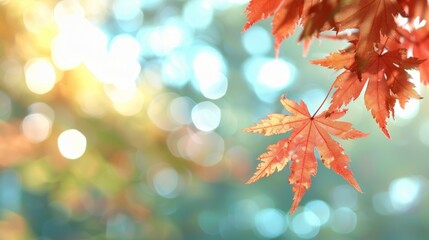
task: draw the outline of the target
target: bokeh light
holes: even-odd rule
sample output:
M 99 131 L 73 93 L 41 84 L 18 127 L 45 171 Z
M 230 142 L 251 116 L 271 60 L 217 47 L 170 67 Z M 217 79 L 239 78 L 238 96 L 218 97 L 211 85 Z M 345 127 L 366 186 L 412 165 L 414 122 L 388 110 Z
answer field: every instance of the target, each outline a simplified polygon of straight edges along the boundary
M 346 207 L 340 207 L 342 208 L 335 209 L 332 214 L 331 227 L 334 231 L 342 234 L 346 234 L 351 232 L 354 231 L 357 225 L 357 216 L 355 212 L 351 209 Z
M 297 214 L 294 218 L 293 218 L 291 227 L 292 227 L 293 232 L 300 238 L 305 239 L 309 239 L 313 238 L 319 234 L 320 228 L 320 221 L 316 215 L 312 212 L 308 211 Z
M 209 101 L 205 101 L 197 104 L 192 108 L 192 120 L 194 124 L 199 130 L 206 131 L 211 131 L 215 129 L 219 126 L 221 118 L 221 112 L 218 106 L 215 104 Z
M 43 141 L 49 137 L 51 130 L 51 126 L 52 124 L 49 118 L 42 114 L 38 113 L 32 113 L 25 117 L 22 122 L 22 130 L 25 136 L 31 141 L 35 143 L 37 143 Z
M 268 208 L 260 211 L 256 214 L 255 219 L 255 225 L 257 230 L 259 234 L 266 238 L 274 238 L 278 237 L 284 233 L 287 229 L 287 224 L 285 215 L 281 211 L 272 208 Z
M 25 74 L 26 82 L 27 86 L 31 92 L 38 94 L 44 94 L 51 91 L 55 84 L 56 80 L 56 75 L 55 70 L 51 63 L 46 59 L 33 59 L 27 63 L 25 69 Z
M 318 220 L 315 220 L 312 222 L 316 224 L 314 225 L 323 225 L 327 223 L 329 221 L 330 217 L 330 209 L 329 205 L 325 202 L 321 200 L 314 200 L 310 202 L 308 202 L 305 206 L 305 212 L 309 212 L 313 213 L 305 216 L 315 219 L 314 215 L 315 216 L 316 216 Z
M 301 47 L 296 46 L 297 34 L 282 45 L 279 58 L 274 57 L 273 38 L 266 22 L 242 32 L 248 0 L 201 0 L 179 1 L 157 0 L 25 0 L 20 1 L 0 0 L 0 231 L 1 239 L 257 239 L 392 239 L 396 238 L 425 239 L 429 232 L 429 225 L 423 219 L 429 219 L 427 157 L 429 129 L 425 100 L 410 100 L 405 109 L 395 106 L 395 120 L 389 121 L 390 141 L 385 140 L 363 105 L 363 96 L 348 105 L 349 111 L 345 117 L 358 129 L 371 134 L 368 138 L 357 141 L 340 141 L 352 161 L 354 175 L 365 193 L 361 194 L 330 171 L 321 168 L 295 214 L 287 215 L 292 199 L 285 175 L 279 173 L 250 185 L 245 185 L 258 163 L 257 158 L 268 145 L 288 135 L 266 138 L 241 131 L 270 113 L 286 113 L 278 99 L 284 94 L 296 101 L 304 100 L 312 113 L 319 107 L 337 74 L 311 65 L 308 61 L 338 50 L 338 43 L 323 38 L 311 49 L 307 58 L 302 56 Z M 408 70 L 420 95 L 427 100 L 427 92 L 419 83 L 420 77 L 417 70 Z M 328 107 L 329 97 L 321 110 Z
M 172 198 L 177 197 L 180 184 L 180 177 L 179 175 L 174 169 L 170 168 L 164 168 L 156 172 L 153 178 L 153 188 L 154 186 L 156 192 L 161 196 L 167 198 Z
M 245 32 L 244 32 L 242 36 L 242 40 L 243 46 L 247 52 L 251 55 L 263 55 L 268 53 L 272 48 L 272 40 L 268 31 L 262 27 L 258 26 L 254 26 Z
M 392 204 L 393 209 L 398 212 L 403 212 L 409 209 L 416 203 L 419 198 L 421 189 L 421 184 L 419 178 L 413 177 L 415 178 L 402 178 L 396 179 L 392 181 L 389 187 L 389 197 Z
M 60 152 L 65 158 L 72 159 L 76 159 L 81 157 L 84 153 L 86 149 L 86 147 L 87 141 L 85 136 L 79 131 L 75 129 L 71 129 L 63 132 L 59 135 L 58 140 L 58 147 Z

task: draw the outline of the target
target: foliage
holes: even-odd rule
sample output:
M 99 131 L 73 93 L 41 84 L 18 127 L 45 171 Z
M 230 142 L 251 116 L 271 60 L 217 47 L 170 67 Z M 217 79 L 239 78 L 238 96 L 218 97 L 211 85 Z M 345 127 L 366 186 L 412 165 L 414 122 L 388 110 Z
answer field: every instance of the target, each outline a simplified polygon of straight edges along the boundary
M 315 117 L 311 117 L 303 102 L 298 106 L 291 100 L 281 99 L 285 108 L 295 116 L 298 112 L 306 120 L 304 125 L 291 123 L 291 117 L 275 114 L 271 115 L 261 123 L 245 130 L 268 135 L 284 133 L 291 129 L 294 130 L 288 138 L 268 147 L 268 152 L 261 155 L 259 159 L 263 162 L 258 166 L 256 174 L 250 179 L 249 183 L 256 181 L 261 177 L 270 175 L 276 170 L 281 170 L 292 158 L 290 183 L 295 194 L 291 212 L 295 210 L 306 189 L 310 188 L 310 177 L 315 175 L 317 166 L 313 148 L 317 148 L 325 165 L 345 163 L 349 161 L 348 157 L 341 154 L 342 148 L 320 129 L 327 129 L 325 123 L 320 125 L 322 120 L 332 123 L 332 114 L 346 114 L 339 109 L 359 97 L 365 86 L 365 105 L 385 135 L 390 138 L 387 128 L 387 119 L 394 116 L 394 106 L 398 103 L 403 109 L 411 98 L 421 99 L 407 70 L 419 68 L 422 83 L 426 86 L 429 82 L 428 64 L 424 60 L 429 57 L 428 45 L 429 27 L 426 23 L 429 19 L 428 1 L 424 0 L 413 1 L 405 0 L 323 0 L 319 1 L 301 0 L 252 0 L 246 9 L 248 22 L 244 25 L 244 31 L 260 20 L 272 16 L 272 34 L 275 39 L 276 56 L 282 41 L 293 34 L 297 26 L 303 27 L 299 40 L 304 42 L 304 52 L 308 51 L 308 47 L 313 38 L 347 39 L 350 44 L 347 48 L 331 54 L 324 59 L 310 61 L 314 64 L 337 70 L 342 71 L 333 83 L 327 95 L 335 88 L 328 111 Z M 360 189 L 346 166 L 348 171 L 344 173 L 333 167 L 333 170 L 341 175 L 360 192 Z M 342 131 L 353 131 L 352 138 L 365 136 L 355 130 L 349 130 L 350 126 Z M 326 162 L 326 146 L 330 149 L 328 156 L 335 156 L 332 161 Z M 306 133 L 296 140 L 301 131 Z M 341 137 L 331 131 L 331 134 Z M 334 36 L 328 32 L 335 32 Z
M 262 154 L 259 158 L 262 162 L 257 166 L 258 171 L 255 174 L 247 183 L 251 183 L 258 180 L 262 177 L 271 175 L 275 170 L 280 171 L 291 161 L 291 174 L 289 178 L 290 184 L 293 184 L 294 200 L 291 210 L 291 214 L 295 211 L 305 192 L 311 186 L 311 176 L 316 176 L 317 166 L 316 156 L 313 154 L 316 147 L 324 165 L 340 175 L 344 178 L 361 193 L 361 189 L 349 169 L 349 157 L 345 155 L 344 150 L 339 144 L 330 137 L 330 134 L 342 139 L 352 139 L 366 136 L 366 134 L 352 128 L 350 123 L 345 122 L 333 121 L 345 115 L 346 111 L 337 109 L 323 112 L 316 116 L 311 116 L 305 103 L 301 101 L 300 105 L 284 96 L 281 100 L 283 105 L 292 115 L 273 114 L 269 115 L 267 119 L 263 119 L 262 122 L 246 129 L 246 131 L 250 132 L 263 134 L 267 136 L 285 133 L 292 130 L 290 137 L 282 140 L 268 147 L 268 152 Z

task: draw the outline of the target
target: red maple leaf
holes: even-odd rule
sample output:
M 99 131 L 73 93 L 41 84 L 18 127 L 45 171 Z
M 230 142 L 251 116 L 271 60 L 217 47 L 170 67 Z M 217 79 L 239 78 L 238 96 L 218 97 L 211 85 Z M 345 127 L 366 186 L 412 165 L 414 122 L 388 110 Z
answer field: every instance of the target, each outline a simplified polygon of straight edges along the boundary
M 283 40 L 291 36 L 295 31 L 297 26 L 301 24 L 307 26 L 299 39 L 304 41 L 304 52 L 308 51 L 308 46 L 312 36 L 317 35 L 321 31 L 333 28 L 333 13 L 334 9 L 338 9 L 336 6 L 339 0 L 327 0 L 320 2 L 309 0 L 251 0 L 245 11 L 247 14 L 247 21 L 243 28 L 243 32 L 260 20 L 273 16 L 272 23 L 272 34 L 275 39 L 276 56 L 278 56 L 279 48 Z M 331 21 L 331 24 L 324 24 Z
M 330 109 L 335 109 L 347 104 L 358 97 L 362 91 L 366 83 L 368 83 L 365 93 L 365 105 L 372 115 L 385 135 L 390 138 L 387 128 L 387 120 L 390 116 L 394 117 L 394 106 L 397 100 L 404 109 L 405 103 L 411 98 L 419 99 L 421 98 L 415 90 L 415 85 L 409 80 L 411 77 L 405 70 L 415 68 L 423 61 L 416 58 L 407 57 L 407 49 L 397 49 L 392 51 L 388 51 L 381 54 L 377 52 L 373 51 L 366 56 L 365 62 L 361 62 L 354 57 L 354 49 L 350 48 L 337 53 L 333 53 L 324 59 L 311 61 L 311 63 L 339 70 L 344 69 L 346 70 L 339 75 L 332 86 L 337 89 L 333 94 Z
M 403 37 L 403 43 L 405 47 L 412 49 L 413 55 L 414 56 L 421 59 L 429 59 L 429 26 L 427 22 L 425 26 L 418 29 L 413 29 L 410 31 L 403 29 L 398 29 L 399 35 Z M 429 85 L 429 61 L 426 60 L 425 62 L 421 63 L 419 67 L 420 77 L 421 83 L 425 85 Z
M 406 14 L 410 23 L 418 17 L 420 17 L 420 20 L 424 19 L 429 20 L 428 18 L 429 10 L 428 12 L 429 4 L 427 0 L 399 0 L 399 1 L 405 10 L 407 14 Z
M 361 190 L 352 173 L 349 168 L 349 164 L 350 160 L 339 143 L 332 139 L 331 135 L 335 136 L 342 139 L 353 139 L 367 136 L 368 135 L 352 128 L 350 122 L 334 121 L 346 114 L 346 110 L 335 109 L 326 111 L 316 116 L 310 114 L 306 105 L 302 100 L 300 104 L 285 97 L 281 97 L 281 102 L 285 108 L 292 115 L 276 114 L 271 114 L 265 119 L 253 126 L 246 128 L 245 131 L 255 133 L 263 134 L 268 136 L 285 133 L 291 131 L 290 136 L 274 144 L 268 146 L 267 151 L 258 158 L 262 162 L 257 166 L 257 170 L 253 177 L 248 180 L 248 184 L 252 183 L 263 177 L 269 176 L 275 172 L 280 171 L 290 162 L 291 173 L 289 179 L 289 183 L 293 185 L 292 189 L 294 193 L 293 202 L 290 213 L 295 211 L 306 191 L 311 185 L 311 177 L 316 175 L 317 169 L 317 162 L 314 150 L 317 149 L 324 165 L 343 177 L 347 181 L 361 193 Z
M 356 50 L 358 57 L 362 58 L 374 49 L 374 43 L 380 43 L 380 35 L 385 36 L 390 36 L 391 34 L 397 27 L 394 17 L 398 15 L 406 15 L 400 4 L 395 0 L 362 0 L 360 1 L 351 1 L 338 11 L 334 18 L 339 31 L 341 31 L 354 28 L 359 29 L 359 39 L 357 43 Z

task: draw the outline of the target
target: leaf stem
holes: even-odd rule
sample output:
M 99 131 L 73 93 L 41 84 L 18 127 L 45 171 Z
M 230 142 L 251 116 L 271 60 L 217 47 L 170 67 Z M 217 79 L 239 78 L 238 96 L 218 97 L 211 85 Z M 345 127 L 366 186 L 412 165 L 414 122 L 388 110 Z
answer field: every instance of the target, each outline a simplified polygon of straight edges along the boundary
M 328 91 L 328 92 L 324 99 L 318 108 L 315 112 L 311 117 L 311 119 L 313 119 L 319 111 L 326 101 L 331 92 L 333 88 L 333 84 L 332 84 Z

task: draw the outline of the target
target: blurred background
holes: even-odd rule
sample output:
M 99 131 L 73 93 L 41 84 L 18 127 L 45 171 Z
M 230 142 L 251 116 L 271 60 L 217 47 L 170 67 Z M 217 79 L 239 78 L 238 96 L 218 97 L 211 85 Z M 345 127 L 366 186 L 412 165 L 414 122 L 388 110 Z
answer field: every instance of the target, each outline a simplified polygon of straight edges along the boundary
M 391 141 L 383 136 L 360 99 L 349 106 L 350 111 L 345 120 L 352 122 L 354 127 L 370 134 L 368 138 L 341 142 L 352 160 L 351 167 L 364 192 L 360 195 L 340 177 L 322 166 L 295 214 L 288 214 L 292 199 L 291 188 L 287 182 L 289 169 L 250 185 L 243 184 L 252 175 L 257 164 L 257 158 L 267 146 L 285 136 L 267 137 L 246 133 L 241 130 L 272 112 L 284 112 L 278 100 L 282 93 L 297 101 L 305 100 L 312 113 L 320 105 L 337 73 L 309 64 L 310 59 L 321 58 L 347 44 L 343 42 L 315 41 L 305 58 L 295 36 L 285 42 L 281 49 L 280 59 L 275 60 L 269 21 L 263 21 L 242 34 L 241 29 L 245 21 L 245 0 L 0 0 L 0 240 L 180 239 L 423 239 L 429 235 L 429 149 L 429 104 L 427 100 L 411 101 L 405 110 L 397 109 L 396 120 L 390 121 Z M 427 90 L 421 88 L 421 95 L 428 97 Z M 419 80 L 418 73 L 412 71 L 415 81 Z

